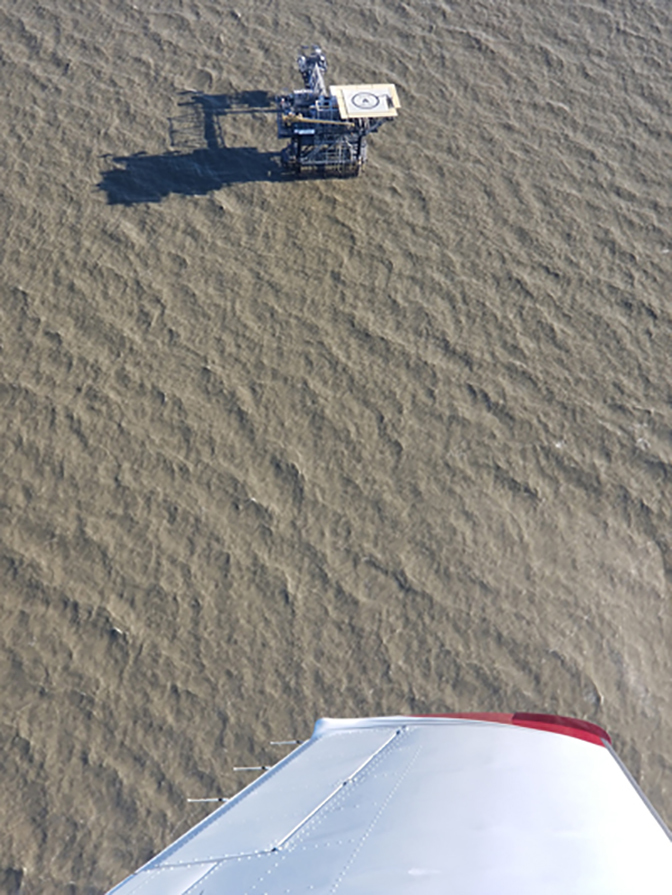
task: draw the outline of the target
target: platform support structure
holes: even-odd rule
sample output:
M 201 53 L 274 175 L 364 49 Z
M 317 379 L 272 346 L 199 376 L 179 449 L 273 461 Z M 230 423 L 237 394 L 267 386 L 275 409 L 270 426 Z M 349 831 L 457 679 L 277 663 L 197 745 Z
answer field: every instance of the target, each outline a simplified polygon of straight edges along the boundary
M 359 174 L 367 158 L 367 136 L 378 129 L 385 120 L 396 115 L 396 91 L 392 85 L 364 85 L 356 96 L 363 97 L 361 110 L 346 104 L 343 91 L 349 88 L 326 88 L 324 79 L 327 69 L 326 57 L 321 48 L 315 44 L 309 52 L 302 52 L 296 61 L 304 84 L 304 88 L 276 96 L 278 138 L 290 140 L 281 153 L 282 166 L 286 172 L 297 177 L 353 177 Z M 390 101 L 388 106 L 375 108 L 380 98 L 374 89 L 389 87 L 393 92 L 395 104 Z

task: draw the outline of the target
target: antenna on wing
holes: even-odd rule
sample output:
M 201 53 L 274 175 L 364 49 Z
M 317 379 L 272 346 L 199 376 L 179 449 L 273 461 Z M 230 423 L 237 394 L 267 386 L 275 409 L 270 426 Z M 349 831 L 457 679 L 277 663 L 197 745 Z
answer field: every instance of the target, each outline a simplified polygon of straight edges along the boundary
M 229 797 L 214 797 L 212 798 L 188 798 L 185 800 L 189 803 L 217 802 L 221 803 L 230 801 L 232 799 Z
M 236 771 L 264 771 L 268 770 L 273 766 L 246 766 L 244 767 L 234 767 L 233 770 Z
M 299 745 L 306 741 L 295 739 L 290 739 L 292 740 L 276 741 L 270 741 L 270 745 L 290 745 L 294 744 Z

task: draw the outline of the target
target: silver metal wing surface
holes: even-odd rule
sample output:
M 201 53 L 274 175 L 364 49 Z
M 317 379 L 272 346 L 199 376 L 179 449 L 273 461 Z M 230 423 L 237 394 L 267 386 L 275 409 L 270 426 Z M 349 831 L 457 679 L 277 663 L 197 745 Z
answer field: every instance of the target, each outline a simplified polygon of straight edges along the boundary
M 345 895 L 533 895 L 638 895 L 664 891 L 672 878 L 672 842 L 670 835 L 614 753 L 607 734 L 589 723 L 543 715 L 501 715 L 402 717 L 317 721 L 312 738 L 111 891 L 116 895 L 280 895 L 287 893 L 341 893 Z

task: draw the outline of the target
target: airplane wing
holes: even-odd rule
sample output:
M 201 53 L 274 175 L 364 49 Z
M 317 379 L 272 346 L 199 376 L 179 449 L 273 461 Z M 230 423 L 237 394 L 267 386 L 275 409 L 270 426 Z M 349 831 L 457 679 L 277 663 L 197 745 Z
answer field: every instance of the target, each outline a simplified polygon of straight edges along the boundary
M 310 739 L 111 891 L 116 895 L 279 895 L 294 893 L 357 895 L 634 895 L 668 891 L 672 877 L 672 838 L 612 749 L 608 735 L 598 726 L 574 719 L 519 713 L 319 720 Z

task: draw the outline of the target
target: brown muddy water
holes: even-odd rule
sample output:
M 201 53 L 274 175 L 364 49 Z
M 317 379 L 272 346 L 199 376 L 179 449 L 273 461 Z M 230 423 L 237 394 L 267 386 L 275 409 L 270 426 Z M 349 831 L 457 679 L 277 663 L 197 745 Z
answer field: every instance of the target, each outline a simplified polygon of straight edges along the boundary
M 530 710 L 575 715 L 601 724 L 665 820 L 672 821 L 672 424 L 671 203 L 672 9 L 664 0 L 419 2 L 177 2 L 5 0 L 0 17 L 2 184 L 0 510 L 0 769 L 0 893 L 100 894 L 205 814 L 185 798 L 233 793 L 247 782 L 232 766 L 272 762 L 287 751 L 268 740 L 308 736 L 316 717 L 420 712 Z M 404 108 L 373 137 L 363 177 L 348 181 L 283 182 L 277 178 L 275 122 L 263 114 L 218 117 L 226 149 L 216 150 L 186 92 L 257 98 L 301 83 L 294 61 L 300 43 L 321 41 L 330 62 L 329 83 L 394 81 Z

